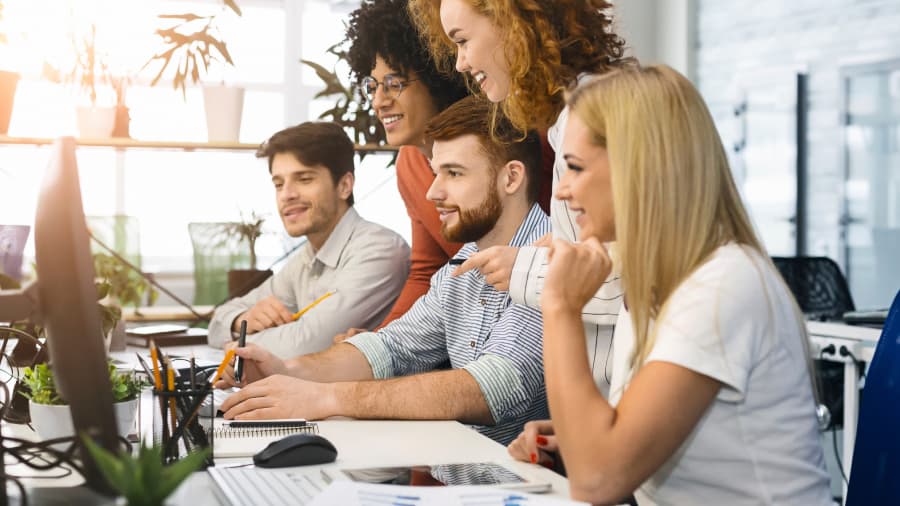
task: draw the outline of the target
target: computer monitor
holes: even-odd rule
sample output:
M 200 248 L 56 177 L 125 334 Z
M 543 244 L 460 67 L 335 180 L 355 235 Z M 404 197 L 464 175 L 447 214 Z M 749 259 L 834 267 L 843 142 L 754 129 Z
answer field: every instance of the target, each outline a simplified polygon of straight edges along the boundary
M 94 281 L 95 276 L 82 202 L 75 154 L 76 144 L 72 137 L 58 139 L 53 145 L 51 159 L 45 173 L 38 202 L 35 223 L 35 251 L 40 314 L 46 333 L 51 365 L 60 395 L 69 403 L 76 435 L 87 434 L 102 447 L 115 452 L 118 446 L 111 384 L 109 378 Z M 108 491 L 106 484 L 79 438 L 79 451 L 85 471 L 87 485 L 94 490 Z

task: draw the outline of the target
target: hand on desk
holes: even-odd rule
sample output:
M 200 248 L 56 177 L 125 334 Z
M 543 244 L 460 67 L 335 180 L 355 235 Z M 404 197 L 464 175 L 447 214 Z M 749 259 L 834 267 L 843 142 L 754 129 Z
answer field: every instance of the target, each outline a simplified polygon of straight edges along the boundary
M 345 333 L 338 334 L 333 337 L 333 343 L 337 344 L 344 341 L 349 338 L 361 333 L 368 332 L 370 331 L 366 329 L 354 328 L 349 328 Z
M 508 291 L 512 271 L 519 248 L 507 246 L 493 246 L 484 250 L 474 253 L 451 274 L 454 276 L 458 276 L 473 269 L 479 270 L 485 278 L 485 281 L 499 291 Z
M 241 320 L 247 320 L 247 332 L 251 334 L 270 328 L 276 327 L 284 324 L 292 322 L 292 314 L 282 302 L 276 296 L 269 296 L 257 302 L 253 307 L 236 318 L 232 325 L 232 330 L 237 331 L 239 330 Z
M 558 446 L 554 434 L 552 420 L 539 420 L 526 423 L 522 432 L 508 447 L 508 453 L 514 458 L 521 461 L 540 464 L 552 468 L 555 464 L 555 458 L 558 458 Z
M 249 420 L 299 418 L 318 420 L 335 414 L 333 406 L 334 402 L 334 384 L 319 383 L 279 374 L 254 382 L 228 397 L 220 408 L 224 413 L 225 419 Z
M 235 354 L 244 360 L 242 383 L 237 383 L 234 378 L 234 364 L 228 364 L 225 369 L 220 380 L 213 387 L 221 389 L 250 384 L 270 376 L 287 373 L 288 368 L 284 361 L 263 348 L 251 343 L 242 348 L 235 347 Z

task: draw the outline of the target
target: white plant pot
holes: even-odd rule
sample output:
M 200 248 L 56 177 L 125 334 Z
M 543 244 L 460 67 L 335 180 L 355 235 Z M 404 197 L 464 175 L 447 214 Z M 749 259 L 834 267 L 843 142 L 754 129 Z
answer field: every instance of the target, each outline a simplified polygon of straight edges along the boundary
M 100 139 L 109 138 L 113 131 L 115 124 L 116 107 L 98 107 L 76 107 L 78 133 L 80 138 Z
M 31 421 L 33 427 L 40 440 L 45 440 L 63 437 L 69 437 L 75 434 L 69 405 L 53 405 L 39 404 L 29 400 L 29 406 Z M 117 430 L 118 435 L 124 437 L 131 433 L 134 427 L 139 398 L 113 404 L 114 412 L 116 418 Z M 67 444 L 57 445 L 64 448 Z
M 240 137 L 240 131 L 245 90 L 239 87 L 220 85 L 203 85 L 203 91 L 204 105 L 206 113 L 208 136 L 209 142 L 238 142 Z

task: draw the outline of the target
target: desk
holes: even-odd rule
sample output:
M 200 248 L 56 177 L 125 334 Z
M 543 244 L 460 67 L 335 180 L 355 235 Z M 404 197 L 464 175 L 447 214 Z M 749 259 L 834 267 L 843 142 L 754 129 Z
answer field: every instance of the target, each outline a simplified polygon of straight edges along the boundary
M 833 343 L 837 351 L 844 345 L 858 359 L 868 364 L 872 359 L 875 347 L 881 335 L 881 329 L 861 326 L 852 326 L 840 323 L 808 321 L 807 327 L 812 343 L 812 357 L 818 359 L 823 348 Z M 845 476 L 849 478 L 852 462 L 859 408 L 859 383 L 857 366 L 849 356 L 845 357 L 839 354 L 823 355 L 820 359 L 844 363 L 843 408 L 843 422 L 842 463 Z M 846 498 L 846 485 L 844 483 L 842 496 Z
M 366 467 L 392 465 L 439 464 L 482 461 L 505 461 L 510 468 L 535 475 L 551 483 L 552 489 L 547 495 L 559 498 L 569 498 L 569 489 L 567 479 L 540 466 L 511 460 L 504 446 L 455 421 L 382 421 L 333 419 L 319 422 L 319 433 L 329 439 L 338 450 L 338 460 L 334 463 L 304 468 L 316 471 L 325 467 Z M 166 503 L 172 505 L 211 506 L 220 504 L 214 492 L 215 486 L 207 473 L 197 472 L 187 479 Z M 32 504 L 114 504 L 83 489 L 73 490 L 60 488 L 56 490 L 29 491 L 29 498 Z M 166 348 L 168 354 L 191 355 L 212 360 L 221 359 L 224 351 L 204 346 Z M 83 483 L 79 475 L 72 475 L 60 480 L 34 479 L 24 480 L 27 487 L 72 487 Z M 150 417 L 153 401 L 149 394 L 142 397 L 141 416 L 141 433 L 147 437 L 152 431 Z M 3 431 L 21 437 L 33 437 L 33 433 L 24 424 L 16 426 L 3 422 Z M 146 353 L 147 349 L 130 349 L 125 352 L 112 353 L 113 358 L 131 364 L 136 363 L 134 351 Z M 252 461 L 248 458 L 217 459 L 216 464 L 222 466 L 242 464 Z M 31 476 L 42 474 L 21 466 L 6 469 Z M 11 498 L 16 494 L 10 489 Z

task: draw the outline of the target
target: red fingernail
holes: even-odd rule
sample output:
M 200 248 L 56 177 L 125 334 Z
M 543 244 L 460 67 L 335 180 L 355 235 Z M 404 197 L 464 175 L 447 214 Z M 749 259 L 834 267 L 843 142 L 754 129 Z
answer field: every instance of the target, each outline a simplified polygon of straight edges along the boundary
M 537 463 L 537 457 L 535 453 L 531 453 L 530 456 L 531 463 Z
M 547 438 L 543 436 L 539 435 L 536 437 L 536 441 L 538 445 L 546 445 L 548 442 Z

